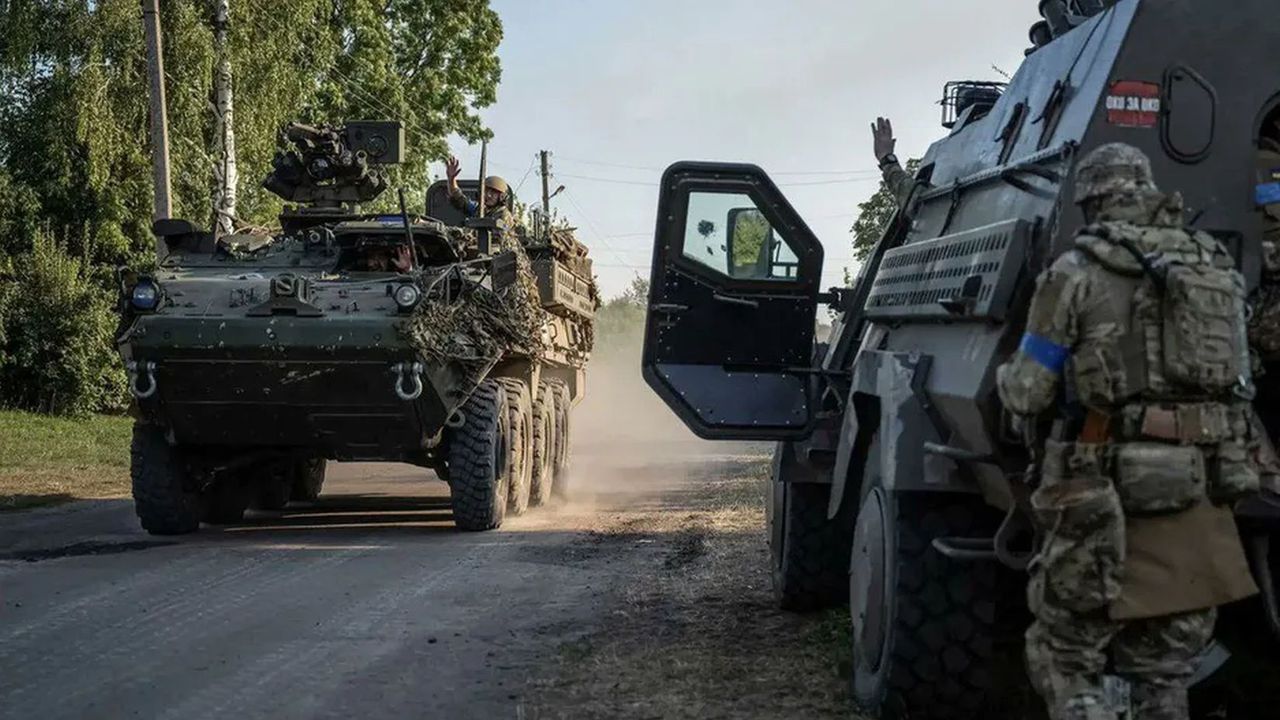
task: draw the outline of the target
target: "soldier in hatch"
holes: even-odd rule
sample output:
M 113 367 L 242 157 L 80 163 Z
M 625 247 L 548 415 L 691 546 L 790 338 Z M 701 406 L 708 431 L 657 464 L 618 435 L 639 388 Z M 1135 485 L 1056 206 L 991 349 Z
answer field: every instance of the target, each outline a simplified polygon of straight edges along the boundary
M 1087 220 L 1073 247 L 1039 277 L 1020 350 L 997 372 L 1000 398 L 1032 442 L 1038 428 L 1050 427 L 1040 458 L 1041 479 L 1030 503 L 1045 538 L 1032 565 L 1027 597 L 1035 619 L 1025 638 L 1030 676 L 1055 720 L 1114 720 L 1118 715 L 1104 704 L 1101 677 L 1108 663 L 1131 684 L 1132 717 L 1136 720 L 1187 720 L 1187 689 L 1196 658 L 1211 638 L 1218 606 L 1256 593 L 1230 509 L 1234 500 L 1257 490 L 1257 474 L 1246 449 L 1252 389 L 1245 336 L 1244 283 L 1228 253 L 1210 236 L 1184 229 L 1180 196 L 1157 192 L 1148 158 L 1132 146 L 1110 143 L 1079 161 L 1075 194 Z
M 505 180 L 498 176 L 490 176 L 484 179 L 485 195 L 485 216 L 495 218 L 498 226 L 500 236 L 510 232 L 514 226 L 514 218 L 507 204 L 509 186 Z M 453 205 L 469 217 L 474 217 L 480 213 L 476 202 L 467 198 L 458 185 L 458 178 L 461 172 L 460 164 L 456 157 L 450 157 L 446 164 L 446 171 L 450 199 Z
M 408 245 L 402 244 L 389 245 L 384 243 L 365 243 L 357 248 L 358 258 L 355 270 L 367 272 L 407 272 L 412 269 L 412 254 Z

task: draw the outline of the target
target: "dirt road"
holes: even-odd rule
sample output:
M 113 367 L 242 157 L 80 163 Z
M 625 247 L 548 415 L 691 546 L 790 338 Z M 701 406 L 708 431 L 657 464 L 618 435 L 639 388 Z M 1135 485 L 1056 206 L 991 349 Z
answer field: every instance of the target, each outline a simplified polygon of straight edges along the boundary
M 244 524 L 177 539 L 153 539 L 140 531 L 127 500 L 96 501 L 0 516 L 0 716 L 7 718 L 155 717 L 514 717 L 843 717 L 846 711 L 832 654 L 840 645 L 838 619 L 793 617 L 774 611 L 769 599 L 761 501 L 768 460 L 752 447 L 717 456 L 691 444 L 666 446 L 663 458 L 629 466 L 606 447 L 578 458 L 578 502 L 511 520 L 498 533 L 462 534 L 452 528 L 444 486 L 421 469 L 394 465 L 338 465 L 319 504 L 275 514 L 251 514 Z

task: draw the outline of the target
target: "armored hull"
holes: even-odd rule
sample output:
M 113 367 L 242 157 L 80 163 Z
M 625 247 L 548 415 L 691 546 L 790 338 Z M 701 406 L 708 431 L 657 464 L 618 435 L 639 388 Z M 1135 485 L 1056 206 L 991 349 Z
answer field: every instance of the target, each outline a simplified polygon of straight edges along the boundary
M 437 187 L 426 217 L 399 215 L 361 214 L 352 203 L 371 199 L 387 185 L 371 164 L 376 150 L 387 163 L 401 155 L 396 123 L 358 123 L 343 129 L 289 125 L 283 136 L 297 148 L 279 153 L 265 186 L 284 197 L 313 204 L 285 209 L 278 234 L 255 231 L 216 238 L 181 220 L 158 220 L 155 229 L 168 251 L 153 274 L 121 274 L 121 326 L 117 341 L 137 407 L 133 454 L 134 498 L 143 527 L 156 534 L 193 532 L 201 522 L 238 522 L 249 505 L 278 510 L 292 500 L 314 500 L 322 485 L 325 460 L 407 461 L 432 469 L 451 486 L 457 525 L 481 531 L 567 490 L 569 412 L 583 394 L 595 299 L 585 247 L 471 223 L 454 214 Z
M 666 170 L 659 199 L 643 372 L 650 385 L 696 433 L 711 438 L 779 440 L 770 515 L 775 585 L 783 605 L 813 607 L 848 600 L 853 621 L 853 689 L 858 701 L 889 714 L 950 720 L 1028 715 L 1014 702 L 1021 686 L 994 680 L 1018 677 L 1024 572 L 1033 543 L 1024 511 L 1028 450 L 1010 428 L 995 391 L 995 370 L 1019 345 L 1035 277 L 1069 246 L 1082 223 L 1070 182 L 1077 159 L 1100 145 L 1118 141 L 1135 145 L 1151 157 L 1160 188 L 1184 195 L 1189 225 L 1214 235 L 1232 252 L 1251 287 L 1259 281 L 1263 216 L 1258 203 L 1277 172 L 1259 179 L 1259 146 L 1280 139 L 1280 80 L 1254 69 L 1280 65 L 1280 36 L 1269 1 L 1243 0 L 1226 6 L 1204 0 L 1045 0 L 1026 61 L 1007 85 L 964 82 L 944 99 L 946 134 L 923 157 L 911 200 L 897 213 L 851 287 L 820 291 L 823 248 L 764 171 L 751 165 L 681 162 Z M 1255 499 L 1235 507 L 1262 598 L 1231 610 L 1200 670 L 1201 679 L 1218 671 L 1229 647 L 1251 658 L 1280 655 L 1280 616 L 1272 541 L 1280 527 L 1278 507 Z M 1277 367 L 1267 367 L 1256 406 L 1274 436 Z M 813 321 L 824 304 L 838 315 L 829 344 L 814 345 Z M 735 218 L 761 217 L 769 229 L 764 239 Z
M 419 374 L 424 388 L 412 401 L 401 396 L 414 393 L 414 379 L 405 379 L 402 367 L 423 362 L 402 332 L 406 319 L 386 291 L 394 277 L 381 280 L 326 281 L 296 275 L 311 284 L 317 315 L 303 318 L 291 311 L 254 316 L 252 307 L 229 307 L 226 298 L 238 295 L 266 298 L 271 294 L 269 280 L 238 275 L 193 273 L 160 275 L 165 290 L 188 301 L 139 318 L 124 337 L 129 358 L 147 369 L 135 383 L 142 387 L 154 381 L 155 393 L 138 401 L 142 413 L 163 421 L 179 444 L 195 446 L 273 447 L 296 448 L 339 459 L 420 459 L 443 427 L 446 419 L 475 387 L 451 377 L 445 364 L 432 364 Z

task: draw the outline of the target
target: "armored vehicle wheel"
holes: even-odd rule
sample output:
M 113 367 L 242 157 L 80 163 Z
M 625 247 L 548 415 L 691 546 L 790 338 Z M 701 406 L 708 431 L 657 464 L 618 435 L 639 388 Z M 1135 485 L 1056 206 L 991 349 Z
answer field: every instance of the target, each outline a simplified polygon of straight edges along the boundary
M 528 385 L 521 381 L 513 378 L 503 378 L 502 381 L 506 387 L 512 440 L 508 447 L 511 455 L 511 488 L 508 499 L 508 511 L 517 517 L 527 511 L 531 498 L 533 437 L 532 400 Z
M 327 467 L 327 461 L 321 457 L 298 462 L 294 465 L 291 497 L 292 501 L 307 502 L 314 502 L 320 496 L 325 479 Z
M 462 407 L 464 420 L 461 427 L 450 432 L 448 455 L 448 474 L 454 520 L 458 528 L 471 531 L 490 530 L 500 526 L 506 513 L 510 481 L 510 461 L 508 447 L 511 440 L 510 414 L 504 384 L 492 379 L 483 381 Z
M 253 496 L 246 478 L 238 474 L 217 478 L 213 486 L 206 490 L 203 520 L 207 523 L 220 525 L 235 524 L 241 522 Z
M 531 501 L 534 506 L 544 505 L 550 500 L 554 483 L 554 470 L 556 433 L 554 391 L 551 384 L 545 380 L 539 383 L 538 394 L 533 406 Z
M 201 508 L 199 492 L 186 488 L 186 471 L 179 450 L 168 443 L 161 428 L 141 423 L 134 424 L 131 448 L 131 469 L 132 491 L 135 502 L 135 511 L 143 528 L 153 535 L 174 535 L 194 532 L 199 527 Z
M 251 481 L 253 489 L 252 508 L 270 511 L 279 511 L 284 509 L 290 500 L 293 482 L 292 464 L 273 463 L 256 467 Z
M 848 511 L 843 512 L 834 520 L 828 521 L 828 505 L 832 485 L 803 481 L 803 469 L 796 466 L 794 446 L 780 442 L 775 448 L 771 492 L 768 498 L 769 539 L 773 587 L 780 606 L 788 611 L 810 611 L 837 606 L 847 601 L 850 551 L 853 532 L 853 522 Z
M 553 468 L 553 494 L 560 498 L 568 498 L 570 494 L 569 459 L 571 395 L 567 383 L 558 379 L 551 379 L 550 383 L 553 391 L 555 427 L 554 459 Z
M 853 695 L 859 704 L 884 718 L 922 720 L 991 720 L 1024 717 L 1024 704 L 1031 701 L 1022 672 L 1021 634 L 1027 620 L 1016 585 L 1006 583 L 1008 573 L 994 562 L 960 563 L 946 559 L 931 544 L 938 537 L 980 537 L 994 532 L 989 510 L 978 498 L 894 493 L 875 485 L 863 500 L 856 525 L 850 580 L 850 611 L 853 624 Z

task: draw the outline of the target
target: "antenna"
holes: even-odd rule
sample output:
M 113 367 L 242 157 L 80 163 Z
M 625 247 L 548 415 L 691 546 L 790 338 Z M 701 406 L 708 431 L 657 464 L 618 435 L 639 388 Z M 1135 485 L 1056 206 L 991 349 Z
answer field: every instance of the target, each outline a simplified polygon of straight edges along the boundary
M 481 218 L 485 217 L 486 207 L 486 189 L 485 180 L 487 172 L 487 140 L 482 141 L 481 155 L 479 169 L 479 188 L 477 202 L 478 206 L 477 217 Z

